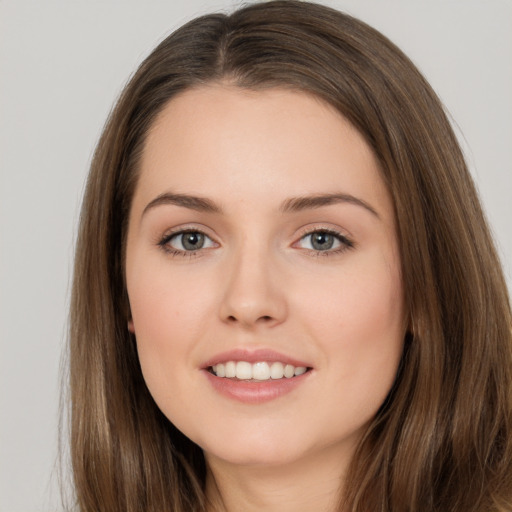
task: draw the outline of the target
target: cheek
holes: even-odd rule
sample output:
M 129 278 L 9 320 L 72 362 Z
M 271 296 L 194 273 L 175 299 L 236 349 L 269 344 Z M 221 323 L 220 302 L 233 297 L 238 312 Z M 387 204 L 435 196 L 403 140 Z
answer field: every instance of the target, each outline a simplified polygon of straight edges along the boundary
M 382 334 L 376 338 L 386 338 L 386 334 L 395 333 L 403 327 L 403 306 L 400 274 L 396 264 L 390 265 L 380 256 L 371 254 L 364 259 L 360 258 L 352 264 L 331 273 L 324 279 L 316 279 L 306 284 L 308 295 L 302 294 L 305 299 L 304 305 L 311 313 L 307 316 L 320 319 L 316 323 L 319 329 L 333 330 L 339 333 L 351 333 L 350 337 L 365 338 L 365 333 L 374 331 Z
M 135 330 L 137 335 L 150 335 L 154 339 L 158 339 L 171 333 L 178 335 L 183 332 L 180 326 L 187 326 L 186 332 L 192 332 L 200 326 L 200 319 L 210 307 L 212 287 L 206 273 L 177 271 L 162 258 L 153 258 L 153 262 L 148 258 L 151 264 L 138 264 L 137 260 L 133 261 L 133 266 L 138 271 L 128 275 L 128 293 Z
M 163 263 L 155 262 L 151 265 L 139 265 L 136 272 L 128 275 L 128 292 L 139 357 L 145 381 L 156 399 L 161 395 L 163 386 L 168 387 L 175 379 L 186 378 L 192 359 L 191 355 L 196 345 L 197 340 L 201 339 L 204 323 L 203 319 L 211 316 L 212 306 L 210 287 L 204 278 L 192 279 L 184 272 L 170 272 L 170 266 Z
M 320 289 L 312 285 L 312 291 L 302 309 L 307 316 L 310 335 L 315 337 L 323 348 L 327 357 L 324 363 L 332 372 L 336 381 L 335 387 L 343 391 L 346 397 L 352 396 L 362 405 L 368 406 L 368 413 L 379 407 L 386 396 L 394 380 L 402 352 L 404 335 L 403 306 L 400 276 L 398 268 L 389 265 L 380 258 L 372 257 L 367 260 L 359 259 L 356 265 L 334 275 L 327 288 Z

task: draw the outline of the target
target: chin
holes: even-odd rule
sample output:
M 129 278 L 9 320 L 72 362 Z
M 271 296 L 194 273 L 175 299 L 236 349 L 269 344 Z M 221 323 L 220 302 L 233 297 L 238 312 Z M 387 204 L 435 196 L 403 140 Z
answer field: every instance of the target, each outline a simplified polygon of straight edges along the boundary
M 235 435 L 231 434 L 196 442 L 204 451 L 206 459 L 212 458 L 219 459 L 230 464 L 245 466 L 276 466 L 291 463 L 305 456 L 305 442 L 297 439 L 286 439 L 285 434 L 275 435 L 268 435 L 262 432 L 250 432 L 246 430 Z
M 238 448 L 236 449 L 216 450 L 211 452 L 204 450 L 205 457 L 208 461 L 212 458 L 219 459 L 231 465 L 241 466 L 264 467 L 281 466 L 293 463 L 301 458 L 304 454 L 294 450 L 287 450 L 277 452 L 267 446 L 262 451 L 261 446 L 247 446 L 243 449 Z

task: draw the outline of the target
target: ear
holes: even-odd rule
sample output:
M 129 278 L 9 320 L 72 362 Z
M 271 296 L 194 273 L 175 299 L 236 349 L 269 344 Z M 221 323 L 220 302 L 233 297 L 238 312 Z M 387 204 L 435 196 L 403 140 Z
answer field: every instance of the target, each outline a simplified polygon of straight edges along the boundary
M 128 329 L 130 333 L 135 334 L 135 329 L 134 324 L 132 319 L 128 320 Z

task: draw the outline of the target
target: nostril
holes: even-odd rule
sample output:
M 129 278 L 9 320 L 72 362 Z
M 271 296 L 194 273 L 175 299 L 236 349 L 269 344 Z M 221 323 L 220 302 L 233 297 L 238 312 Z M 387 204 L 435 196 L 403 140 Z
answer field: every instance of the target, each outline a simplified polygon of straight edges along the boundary
M 262 315 L 256 319 L 256 322 L 260 322 L 267 323 L 272 321 L 273 317 L 269 315 Z M 230 315 L 227 317 L 227 321 L 231 323 L 238 323 L 239 319 L 235 316 L 234 315 Z

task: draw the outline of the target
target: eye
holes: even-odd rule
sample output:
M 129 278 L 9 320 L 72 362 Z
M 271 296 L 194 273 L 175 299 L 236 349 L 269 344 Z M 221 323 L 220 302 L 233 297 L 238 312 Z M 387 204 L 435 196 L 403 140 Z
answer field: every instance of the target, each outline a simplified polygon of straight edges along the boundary
M 171 234 L 163 239 L 159 244 L 172 251 L 181 252 L 193 252 L 202 249 L 213 247 L 216 245 L 210 237 L 199 231 L 188 230 Z
M 325 230 L 318 230 L 309 233 L 302 237 L 297 244 L 298 247 L 309 250 L 321 252 L 337 252 L 353 246 L 352 242 L 339 233 L 337 233 Z

